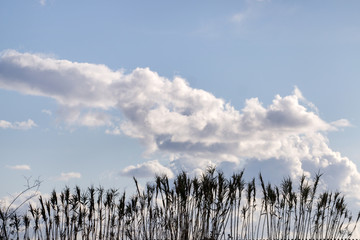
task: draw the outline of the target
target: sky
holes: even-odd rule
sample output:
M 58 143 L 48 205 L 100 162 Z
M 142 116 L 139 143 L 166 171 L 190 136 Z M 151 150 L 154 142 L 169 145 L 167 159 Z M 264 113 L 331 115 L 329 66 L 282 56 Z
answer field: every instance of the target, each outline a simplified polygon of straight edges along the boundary
M 360 29 L 360 1 L 232 1 L 134 1 L 2 0 L 0 7 L 0 197 L 9 197 L 22 190 L 27 179 L 42 179 L 40 191 L 47 194 L 54 188 L 60 190 L 64 187 L 99 185 L 133 191 L 133 175 L 144 182 L 153 180 L 154 174 L 166 174 L 171 177 L 183 170 L 191 174 L 199 174 L 209 166 L 216 166 L 227 174 L 244 169 L 248 177 L 257 176 L 261 170 L 267 180 L 276 182 L 287 176 L 297 179 L 304 173 L 311 178 L 317 172 L 323 173 L 323 185 L 329 189 L 342 191 L 355 206 L 360 206 L 360 149 L 360 107 L 359 81 Z

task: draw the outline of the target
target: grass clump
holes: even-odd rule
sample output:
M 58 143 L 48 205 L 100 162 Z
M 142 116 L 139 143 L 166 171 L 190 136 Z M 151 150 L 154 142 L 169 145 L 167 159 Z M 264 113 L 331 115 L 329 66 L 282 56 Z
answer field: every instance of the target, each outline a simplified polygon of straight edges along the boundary
M 356 227 L 360 214 L 354 219 L 347 207 L 343 196 L 338 192 L 317 192 L 321 175 L 317 174 L 311 181 L 302 175 L 298 188 L 294 187 L 291 178 L 284 178 L 280 186 L 274 186 L 269 183 L 265 183 L 260 173 L 257 183 L 255 177 L 249 181 L 244 180 L 242 171 L 234 174 L 228 178 L 214 168 L 210 168 L 199 177 L 190 177 L 184 172 L 180 173 L 171 181 L 165 176 L 156 176 L 154 182 L 148 183 L 143 190 L 134 177 L 136 191 L 134 195 L 127 197 L 125 192 L 121 193 L 116 189 L 105 189 L 101 187 L 96 188 L 92 186 L 84 190 L 76 186 L 72 192 L 67 186 L 59 194 L 54 190 L 48 200 L 40 196 L 37 205 L 29 204 L 28 212 L 20 216 L 14 210 L 10 215 L 8 211 L 0 210 L 0 239 L 122 239 L 141 240 L 168 239 L 172 240 L 183 239 L 342 239 L 350 239 Z

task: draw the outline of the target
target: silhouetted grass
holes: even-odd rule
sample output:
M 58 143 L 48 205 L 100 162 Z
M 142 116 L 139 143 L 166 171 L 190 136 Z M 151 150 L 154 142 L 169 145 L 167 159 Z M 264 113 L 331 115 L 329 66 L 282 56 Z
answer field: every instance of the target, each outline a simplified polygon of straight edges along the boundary
M 127 198 L 125 192 L 121 193 L 116 189 L 110 189 L 106 190 L 101 187 L 96 188 L 92 186 L 84 191 L 77 187 L 72 191 L 66 186 L 59 194 L 54 190 L 48 200 L 40 196 L 37 205 L 29 204 L 29 209 L 26 214 L 19 216 L 16 211 L 12 211 L 8 208 L 0 210 L 0 239 L 136 239 L 140 240 L 167 239 L 173 240 L 178 239 L 349 239 L 356 227 L 360 214 L 354 219 L 347 207 L 343 196 L 338 192 L 333 193 L 327 192 L 317 193 L 317 188 L 321 175 L 316 175 L 312 182 L 304 176 L 300 179 L 299 187 L 294 188 L 291 178 L 285 178 L 279 186 L 275 186 L 265 183 L 260 173 L 258 184 L 254 178 L 247 182 L 243 178 L 243 172 L 234 173 L 230 178 L 226 178 L 223 173 L 213 168 L 209 168 L 201 177 L 190 177 L 183 171 L 171 181 L 165 176 L 156 176 L 155 181 L 147 184 L 143 190 L 134 177 L 136 193 Z

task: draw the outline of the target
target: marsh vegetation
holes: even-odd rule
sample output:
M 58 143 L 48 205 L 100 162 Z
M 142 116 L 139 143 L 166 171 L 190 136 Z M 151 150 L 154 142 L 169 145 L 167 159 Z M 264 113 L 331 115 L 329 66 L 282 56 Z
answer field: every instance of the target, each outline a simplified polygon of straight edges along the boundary
M 171 180 L 164 176 L 156 176 L 154 181 L 148 183 L 142 188 L 134 177 L 135 194 L 128 196 L 116 189 L 106 189 L 92 186 L 84 190 L 76 187 L 72 190 L 67 186 L 60 192 L 53 191 L 47 200 L 42 196 L 37 197 L 38 204 L 28 204 L 28 211 L 22 215 L 17 211 L 2 207 L 0 213 L 0 239 L 121 239 L 142 240 L 165 239 L 175 240 L 180 239 L 340 239 L 349 239 L 354 231 L 360 215 L 353 216 L 349 210 L 341 193 L 337 192 L 317 192 L 321 175 L 317 174 L 312 180 L 302 176 L 296 186 L 290 178 L 284 178 L 279 187 L 264 182 L 262 175 L 246 181 L 243 176 L 243 171 L 234 174 L 228 178 L 214 168 L 210 168 L 200 177 L 189 177 L 184 171 Z

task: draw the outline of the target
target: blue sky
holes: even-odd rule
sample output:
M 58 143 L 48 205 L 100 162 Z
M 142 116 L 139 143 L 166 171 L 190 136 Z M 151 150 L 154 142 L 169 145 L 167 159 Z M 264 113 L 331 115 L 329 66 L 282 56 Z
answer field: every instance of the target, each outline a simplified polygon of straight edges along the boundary
M 360 196 L 348 188 L 360 186 L 360 151 L 360 121 L 359 94 L 360 18 L 359 1 L 248 1 L 89 1 L 28 0 L 24 1 L 1 1 L 0 6 L 0 170 L 0 197 L 22 190 L 25 177 L 41 178 L 43 182 L 41 191 L 46 193 L 56 188 L 78 184 L 84 187 L 101 184 L 107 187 L 131 188 L 132 174 L 147 182 L 155 172 L 173 174 L 182 169 L 192 173 L 199 173 L 206 165 L 215 164 L 227 171 L 245 168 L 251 176 L 265 170 L 269 179 L 290 175 L 297 178 L 302 172 L 312 174 L 318 170 L 322 171 L 329 186 L 340 189 L 359 203 Z

